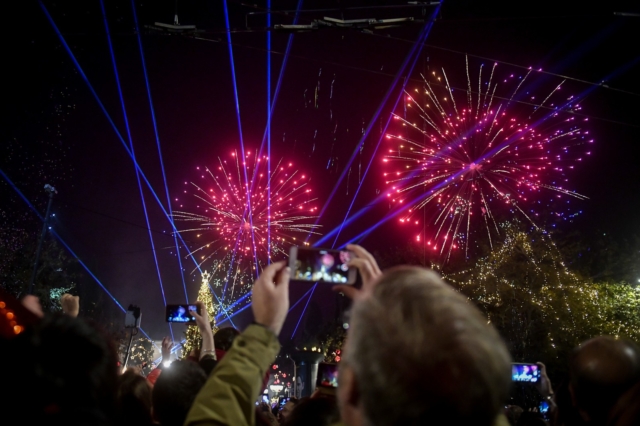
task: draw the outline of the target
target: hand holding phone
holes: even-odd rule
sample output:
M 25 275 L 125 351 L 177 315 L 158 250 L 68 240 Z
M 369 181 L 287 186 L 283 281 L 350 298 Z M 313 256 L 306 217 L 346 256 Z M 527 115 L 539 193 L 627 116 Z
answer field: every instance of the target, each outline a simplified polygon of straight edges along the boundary
M 356 279 L 357 272 L 355 268 L 351 268 L 346 264 L 352 259 L 352 253 L 347 250 L 338 250 L 309 248 L 297 246 L 292 246 L 290 250 L 289 263 L 292 273 L 291 280 L 315 282 L 327 282 L 337 284 L 354 284 Z
M 330 363 L 318 363 L 318 372 L 316 380 L 316 388 L 338 388 L 338 365 Z
M 535 363 L 512 363 L 512 381 L 516 382 L 525 383 L 530 383 L 534 384 L 539 382 L 541 377 L 541 370 L 539 365 Z
M 189 313 L 189 311 L 194 311 L 200 314 L 200 308 L 195 305 L 166 305 L 166 322 L 189 323 L 196 323 L 196 318 Z

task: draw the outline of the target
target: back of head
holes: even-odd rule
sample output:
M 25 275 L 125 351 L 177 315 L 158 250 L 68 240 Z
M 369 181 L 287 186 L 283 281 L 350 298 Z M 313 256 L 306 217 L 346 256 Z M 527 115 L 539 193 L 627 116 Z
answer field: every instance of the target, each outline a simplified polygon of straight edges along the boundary
M 600 336 L 582 343 L 572 354 L 570 361 L 571 387 L 577 407 L 587 416 L 590 422 L 604 424 L 617 400 L 640 379 L 640 348 L 633 342 L 623 339 L 618 339 L 608 336 Z
M 240 333 L 238 330 L 232 327 L 226 327 L 224 328 L 220 328 L 214 335 L 214 342 L 215 348 L 220 350 L 227 351 L 230 349 L 232 344 L 234 340 Z
M 194 400 L 197 395 L 207 380 L 207 376 L 200 366 L 196 363 L 188 360 L 182 360 L 178 361 L 174 361 L 169 367 L 165 368 L 155 383 L 152 393 L 153 415 L 158 422 L 163 426 L 181 426 L 184 422 Z
M 119 381 L 117 395 L 117 402 L 119 417 L 120 417 L 119 424 L 122 425 L 143 426 L 152 424 L 151 411 L 151 384 L 143 377 L 132 370 L 128 370 L 120 376 Z
M 508 395 L 510 383 L 510 357 L 505 345 L 496 331 L 473 305 L 444 282 L 434 272 L 421 268 L 404 266 L 390 269 L 382 275 L 370 296 L 356 301 L 353 308 L 351 324 L 342 362 L 353 368 L 366 420 L 372 425 L 457 424 L 491 425 L 503 407 Z
M 286 419 L 284 426 L 328 426 L 338 422 L 340 419 L 338 407 L 334 398 L 318 397 L 320 398 L 308 398 L 300 400 L 300 402 L 296 404 L 291 413 Z
M 7 367 L 3 373 L 3 380 L 11 385 L 11 392 L 4 400 L 20 417 L 23 424 L 49 423 L 54 424 L 77 424 L 83 422 L 97 424 L 107 422 L 114 411 L 117 380 L 117 359 L 114 350 L 105 336 L 83 320 L 65 315 L 53 315 L 45 317 L 38 323 L 8 343 L 7 347 L 0 356 L 0 363 Z

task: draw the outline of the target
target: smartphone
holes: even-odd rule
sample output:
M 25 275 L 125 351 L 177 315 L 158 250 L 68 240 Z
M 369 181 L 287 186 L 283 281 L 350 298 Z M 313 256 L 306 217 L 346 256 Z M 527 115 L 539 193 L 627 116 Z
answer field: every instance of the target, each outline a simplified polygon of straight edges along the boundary
M 512 363 L 512 382 L 529 383 L 535 383 L 539 382 L 540 378 L 541 371 L 539 365 L 534 363 Z
M 182 305 L 166 305 L 166 322 L 191 323 L 195 323 L 196 319 L 188 311 L 194 311 L 200 314 L 200 310 L 194 305 L 180 304 Z
M 354 284 L 356 279 L 357 271 L 355 268 L 349 268 L 347 265 L 352 256 L 352 252 L 345 250 L 336 250 L 308 248 L 297 246 L 291 246 L 289 256 L 289 263 L 292 273 L 291 280 L 318 282 L 328 282 L 338 284 Z
M 316 388 L 337 388 L 338 384 L 338 365 L 330 363 L 318 363 L 318 372 L 316 382 Z

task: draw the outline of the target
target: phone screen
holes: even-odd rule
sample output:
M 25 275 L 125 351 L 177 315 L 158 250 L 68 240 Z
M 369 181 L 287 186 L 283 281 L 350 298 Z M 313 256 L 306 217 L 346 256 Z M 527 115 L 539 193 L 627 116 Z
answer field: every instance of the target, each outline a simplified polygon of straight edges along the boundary
M 166 322 L 192 323 L 196 323 L 196 319 L 188 311 L 194 311 L 199 313 L 199 310 L 196 305 L 188 305 L 166 305 Z
M 539 405 L 539 412 L 543 414 L 547 414 L 549 410 L 549 403 L 546 401 L 541 401 Z
M 339 284 L 354 284 L 356 276 L 356 270 L 347 266 L 352 255 L 351 251 L 343 250 L 315 249 L 293 246 L 290 251 L 290 266 L 292 270 L 292 279 L 295 280 L 316 282 L 321 281 Z
M 318 373 L 316 381 L 316 387 L 337 388 L 338 384 L 338 364 L 322 363 L 318 364 Z
M 540 379 L 540 368 L 537 364 L 519 363 L 512 363 L 512 381 L 516 382 L 529 383 L 537 383 Z

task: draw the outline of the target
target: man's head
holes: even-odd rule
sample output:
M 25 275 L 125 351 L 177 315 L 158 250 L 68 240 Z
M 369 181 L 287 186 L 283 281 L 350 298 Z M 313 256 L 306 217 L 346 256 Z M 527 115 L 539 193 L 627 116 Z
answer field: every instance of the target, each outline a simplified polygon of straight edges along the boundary
M 230 349 L 232 344 L 234 340 L 240 333 L 238 330 L 232 327 L 226 327 L 224 328 L 220 328 L 214 335 L 214 344 L 215 348 L 220 350 L 227 351 Z
M 608 336 L 599 336 L 583 343 L 575 349 L 571 356 L 570 363 L 571 382 L 570 387 L 574 402 L 584 419 L 594 423 L 604 423 L 612 408 L 620 396 L 640 380 L 640 348 L 633 342 Z
M 186 360 L 174 361 L 168 368 L 164 369 L 162 373 L 155 382 L 152 393 L 153 417 L 163 426 L 181 426 L 184 422 L 194 400 L 197 395 L 207 380 L 207 376 L 200 366 L 194 362 Z
M 375 285 L 371 294 L 355 300 L 341 368 L 338 396 L 344 422 L 348 424 L 384 425 L 391 424 L 463 424 L 490 425 L 504 405 L 510 386 L 510 357 L 504 344 L 495 330 L 472 304 L 446 284 L 433 272 L 422 268 L 405 266 L 393 268 L 383 274 Z

